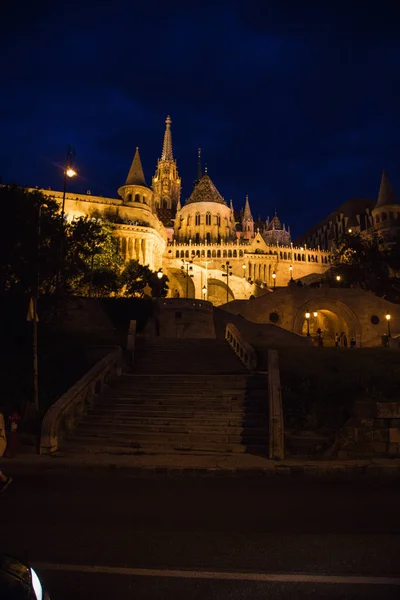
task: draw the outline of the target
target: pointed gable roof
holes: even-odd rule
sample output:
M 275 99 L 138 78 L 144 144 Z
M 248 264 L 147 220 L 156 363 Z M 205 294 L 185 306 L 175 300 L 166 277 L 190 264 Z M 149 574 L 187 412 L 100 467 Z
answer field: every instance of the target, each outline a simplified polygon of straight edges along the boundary
M 162 153 L 161 158 L 162 161 L 173 161 L 172 140 L 171 130 L 170 127 L 172 122 L 170 116 L 168 115 L 165 122 L 166 126 L 164 137 Z
M 199 202 L 215 202 L 220 203 L 226 205 L 226 203 L 220 194 L 210 178 L 206 173 L 200 180 L 187 200 L 186 203 L 187 204 Z
M 130 170 L 127 177 L 125 185 L 138 185 L 147 187 L 143 170 L 138 147 L 136 147 L 136 151 L 134 157 Z
M 397 204 L 391 187 L 388 179 L 384 170 L 383 169 L 382 175 L 379 193 L 378 200 L 375 209 L 386 205 Z

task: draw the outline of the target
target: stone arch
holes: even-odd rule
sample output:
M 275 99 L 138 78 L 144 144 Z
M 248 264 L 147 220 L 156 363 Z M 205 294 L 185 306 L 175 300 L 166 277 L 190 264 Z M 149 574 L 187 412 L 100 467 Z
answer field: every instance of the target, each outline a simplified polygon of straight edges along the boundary
M 207 287 L 208 291 L 207 296 L 208 301 L 212 302 L 216 306 L 226 303 L 227 299 L 227 287 L 226 283 L 220 280 L 211 278 L 207 282 Z M 235 299 L 231 288 L 228 288 L 228 300 L 229 302 Z
M 319 327 L 323 330 L 324 345 L 333 346 L 335 333 L 345 332 L 349 342 L 354 335 L 358 348 L 361 344 L 361 327 L 358 318 L 351 308 L 342 302 L 336 299 L 324 296 L 314 298 L 303 304 L 297 312 L 294 318 L 293 325 L 293 332 L 300 335 L 306 335 L 307 331 L 307 325 L 305 317 L 306 312 L 310 312 L 310 334 L 313 335 Z M 319 313 L 316 318 L 312 317 L 314 312 Z
M 168 282 L 169 289 L 169 293 L 173 298 L 176 290 L 179 292 L 179 298 L 186 298 L 186 275 L 181 269 L 171 268 L 168 271 L 169 284 Z M 188 298 L 195 298 L 195 286 L 192 278 L 189 277 L 187 286 L 188 288 Z

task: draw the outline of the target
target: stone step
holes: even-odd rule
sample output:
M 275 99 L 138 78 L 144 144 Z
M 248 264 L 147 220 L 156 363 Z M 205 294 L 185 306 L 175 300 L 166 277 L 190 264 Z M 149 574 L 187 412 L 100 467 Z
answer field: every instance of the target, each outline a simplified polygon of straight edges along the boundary
M 91 414 L 84 417 L 80 422 L 91 423 L 96 425 L 109 424 L 124 424 L 133 426 L 137 424 L 144 424 L 158 426 L 166 425 L 173 426 L 186 425 L 191 426 L 199 422 L 204 426 L 217 426 L 222 425 L 242 427 L 244 425 L 247 427 L 256 427 L 261 425 L 260 418 L 258 417 L 244 419 L 242 415 L 234 417 L 224 414 L 206 417 L 204 416 L 193 417 L 179 416 L 169 417 L 165 415 L 159 416 L 145 416 L 141 415 L 131 416 L 115 413 L 111 415 L 105 415 Z M 266 426 L 267 421 L 266 416 L 262 425 Z
M 73 439 L 97 439 L 100 443 L 121 441 L 144 444 L 149 443 L 171 443 L 190 444 L 195 442 L 242 444 L 244 436 L 237 434 L 220 433 L 214 432 L 208 433 L 204 432 L 200 433 L 167 432 L 140 432 L 134 433 L 130 431 L 123 431 L 113 432 L 106 430 L 104 432 L 96 429 L 92 430 L 84 430 L 77 428 L 73 435 Z M 258 437 L 253 436 L 254 443 L 263 443 L 267 438 L 267 436 Z
M 104 415 L 105 417 L 119 414 L 129 416 L 160 416 L 188 418 L 203 418 L 208 416 L 225 417 L 227 416 L 236 418 L 245 415 L 247 419 L 250 415 L 265 415 L 265 412 L 249 411 L 244 411 L 238 407 L 231 407 L 227 409 L 223 408 L 215 407 L 204 409 L 201 407 L 191 406 L 193 407 L 169 406 L 149 406 L 137 405 L 118 404 L 111 406 L 107 405 L 103 406 L 98 406 L 89 413 L 91 415 Z
M 188 434 L 198 433 L 228 435 L 235 435 L 257 437 L 265 437 L 266 433 L 265 428 L 250 426 L 224 424 L 219 423 L 203 425 L 201 421 L 191 423 L 187 421 L 177 424 L 127 423 L 123 423 L 112 421 L 101 425 L 85 420 L 80 422 L 75 430 L 78 432 L 87 432 L 92 435 L 96 433 L 101 434 L 120 434 L 118 433 L 138 435 L 142 433 L 163 433 L 167 434 L 171 433 Z
M 97 439 L 85 440 L 70 440 L 67 447 L 68 453 L 75 454 L 73 453 L 81 454 L 82 452 L 90 454 L 125 455 L 157 455 L 197 453 L 204 452 L 210 454 L 243 453 L 247 451 L 247 447 L 241 444 L 224 444 L 199 442 L 188 444 L 181 444 L 173 443 L 169 444 L 163 443 L 158 444 L 132 443 L 99 444 Z

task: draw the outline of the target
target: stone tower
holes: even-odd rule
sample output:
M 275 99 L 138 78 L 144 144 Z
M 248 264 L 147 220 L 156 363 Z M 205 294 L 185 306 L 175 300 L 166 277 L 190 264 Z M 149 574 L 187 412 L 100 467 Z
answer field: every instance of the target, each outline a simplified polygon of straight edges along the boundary
M 248 240 L 254 238 L 254 221 L 251 212 L 249 204 L 248 195 L 246 195 L 246 199 L 245 206 L 242 219 L 242 224 L 243 238 Z
M 135 203 L 136 205 L 141 204 L 145 205 L 147 210 L 152 210 L 152 192 L 146 183 L 141 161 L 138 147 L 137 146 L 133 161 L 126 180 L 125 184 L 118 189 L 118 193 L 124 201 L 124 204 L 128 204 Z
M 171 129 L 171 119 L 168 115 L 165 122 L 166 126 L 161 157 L 158 162 L 155 174 L 152 180 L 153 198 L 155 210 L 159 218 L 167 228 L 173 226 L 173 220 L 175 216 L 178 203 L 180 199 L 181 187 L 181 180 L 178 174 L 176 162 L 173 157 Z

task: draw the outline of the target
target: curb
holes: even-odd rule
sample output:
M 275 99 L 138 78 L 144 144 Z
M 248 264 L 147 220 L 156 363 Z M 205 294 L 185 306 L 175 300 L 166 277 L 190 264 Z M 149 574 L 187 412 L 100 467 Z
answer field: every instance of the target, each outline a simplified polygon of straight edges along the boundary
M 323 477 L 327 478 L 374 477 L 400 477 L 400 464 L 378 464 L 374 463 L 352 464 L 311 464 L 299 465 L 276 463 L 267 466 L 243 467 L 215 466 L 184 466 L 178 465 L 168 466 L 138 465 L 120 464 L 110 461 L 100 463 L 81 461 L 60 462 L 56 459 L 46 460 L 46 462 L 40 462 L 40 457 L 38 461 L 15 462 L 11 460 L 3 463 L 5 472 L 63 472 L 77 470 L 95 473 L 119 474 L 130 476 L 167 476 L 230 477 L 234 476 L 241 477 L 277 477 L 282 478 L 303 477 L 314 478 Z

